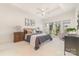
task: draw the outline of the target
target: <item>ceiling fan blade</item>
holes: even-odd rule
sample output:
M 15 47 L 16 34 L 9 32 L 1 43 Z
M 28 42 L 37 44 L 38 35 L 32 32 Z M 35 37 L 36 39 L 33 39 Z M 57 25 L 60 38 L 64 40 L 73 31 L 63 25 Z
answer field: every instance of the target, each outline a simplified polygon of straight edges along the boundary
M 46 12 L 48 14 L 52 13 L 53 12 L 54 12 L 60 8 L 58 7 L 54 8 L 56 9 L 52 9 Z
M 38 8 L 36 9 L 42 12 L 45 12 L 49 9 L 47 8 Z

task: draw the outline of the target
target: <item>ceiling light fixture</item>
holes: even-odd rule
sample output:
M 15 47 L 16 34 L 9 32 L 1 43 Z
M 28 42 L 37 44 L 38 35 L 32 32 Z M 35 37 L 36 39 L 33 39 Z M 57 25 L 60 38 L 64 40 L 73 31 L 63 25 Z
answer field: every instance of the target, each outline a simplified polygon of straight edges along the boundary
M 47 15 L 46 14 L 46 12 L 48 8 L 36 8 L 38 9 L 40 14 L 43 16 Z

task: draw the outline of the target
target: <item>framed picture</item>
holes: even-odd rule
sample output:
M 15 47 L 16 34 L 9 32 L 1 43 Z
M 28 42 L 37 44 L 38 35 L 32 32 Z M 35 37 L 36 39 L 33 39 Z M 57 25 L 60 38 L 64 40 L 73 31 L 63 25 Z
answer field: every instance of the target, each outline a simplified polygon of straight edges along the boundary
M 35 23 L 34 20 L 30 19 L 26 19 L 25 17 L 25 26 L 34 26 Z

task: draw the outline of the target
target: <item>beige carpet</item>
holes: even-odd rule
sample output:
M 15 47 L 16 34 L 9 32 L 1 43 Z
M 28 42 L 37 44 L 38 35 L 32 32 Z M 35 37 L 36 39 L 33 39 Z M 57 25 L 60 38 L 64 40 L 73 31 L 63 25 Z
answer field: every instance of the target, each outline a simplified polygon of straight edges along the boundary
M 64 54 L 64 42 L 57 38 L 54 38 L 53 41 L 49 41 L 48 43 L 48 41 L 42 44 L 40 48 L 40 50 L 39 48 L 36 52 L 31 45 L 28 44 L 30 43 L 28 43 L 24 41 L 23 41 L 16 43 L 10 43 L 2 45 L 0 45 L 0 56 L 63 56 Z

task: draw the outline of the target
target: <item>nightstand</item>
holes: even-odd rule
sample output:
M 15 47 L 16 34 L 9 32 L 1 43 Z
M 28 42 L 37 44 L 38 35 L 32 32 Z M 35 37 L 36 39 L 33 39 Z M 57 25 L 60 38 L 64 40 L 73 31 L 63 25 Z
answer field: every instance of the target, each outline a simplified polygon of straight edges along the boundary
M 24 32 L 14 32 L 14 42 L 17 42 L 25 40 L 24 39 Z

